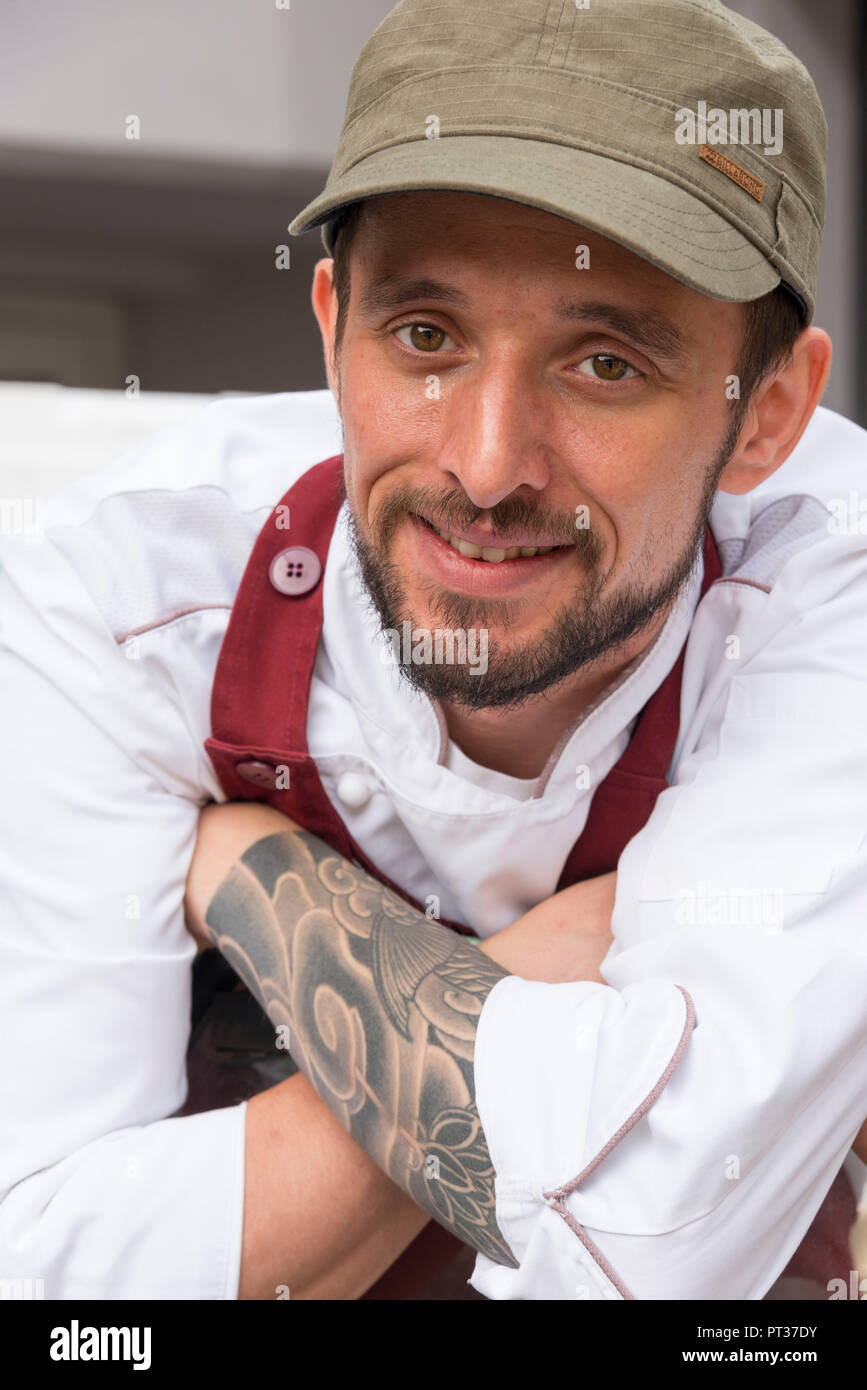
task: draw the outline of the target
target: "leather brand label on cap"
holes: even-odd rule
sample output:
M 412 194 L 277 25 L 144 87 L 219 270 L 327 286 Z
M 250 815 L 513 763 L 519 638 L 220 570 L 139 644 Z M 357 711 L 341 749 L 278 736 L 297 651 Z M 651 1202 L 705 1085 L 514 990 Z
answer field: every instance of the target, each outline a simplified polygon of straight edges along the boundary
M 766 185 L 763 181 L 743 168 L 716 148 L 704 144 L 699 147 L 699 156 L 747 191 L 758 202 L 762 201 Z

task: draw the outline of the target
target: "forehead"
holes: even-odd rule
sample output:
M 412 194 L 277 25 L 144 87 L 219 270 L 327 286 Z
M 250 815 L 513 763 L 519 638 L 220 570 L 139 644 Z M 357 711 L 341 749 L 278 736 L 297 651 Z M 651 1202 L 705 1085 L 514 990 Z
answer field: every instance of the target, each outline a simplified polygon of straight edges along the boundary
M 475 269 L 526 276 L 556 276 L 575 284 L 577 247 L 586 246 L 593 281 L 606 275 L 670 298 L 710 302 L 630 250 L 596 232 L 555 214 L 506 199 L 471 193 L 429 190 L 376 196 L 363 202 L 360 221 L 352 246 L 360 269 L 373 275 L 417 265 L 423 260 L 442 270 L 448 266 L 470 272 Z

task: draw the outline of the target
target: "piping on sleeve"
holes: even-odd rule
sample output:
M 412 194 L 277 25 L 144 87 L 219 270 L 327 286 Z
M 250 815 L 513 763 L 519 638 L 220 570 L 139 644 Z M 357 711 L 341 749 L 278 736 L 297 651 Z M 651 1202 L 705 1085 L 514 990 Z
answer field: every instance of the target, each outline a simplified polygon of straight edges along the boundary
M 584 1169 L 566 1184 L 543 1192 L 543 1196 L 550 1207 L 558 1213 L 582 1243 L 592 1258 L 625 1300 L 633 1300 L 634 1296 L 620 1278 L 609 1262 L 565 1205 L 565 1199 L 579 1188 L 629 1132 L 654 1105 L 676 1070 L 684 1054 L 695 1025 L 696 1017 L 694 1004 L 688 992 L 682 986 L 676 985 L 684 998 L 686 1006 L 686 1018 L 681 1036 L 667 1066 L 646 1097 Z

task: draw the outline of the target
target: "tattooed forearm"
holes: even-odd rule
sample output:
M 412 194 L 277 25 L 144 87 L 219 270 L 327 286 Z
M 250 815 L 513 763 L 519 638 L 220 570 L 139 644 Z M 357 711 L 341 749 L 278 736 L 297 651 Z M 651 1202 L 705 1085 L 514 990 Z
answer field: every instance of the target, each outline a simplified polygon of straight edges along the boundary
M 495 1221 L 494 1173 L 475 1103 L 473 1059 L 477 1022 L 488 993 L 507 972 L 449 929 L 424 917 L 361 868 L 346 861 L 316 837 L 296 828 L 260 839 L 234 866 L 210 902 L 205 919 L 213 940 L 278 1026 L 288 1025 L 292 1056 L 346 1129 L 399 1187 L 459 1238 L 499 1263 L 516 1264 Z

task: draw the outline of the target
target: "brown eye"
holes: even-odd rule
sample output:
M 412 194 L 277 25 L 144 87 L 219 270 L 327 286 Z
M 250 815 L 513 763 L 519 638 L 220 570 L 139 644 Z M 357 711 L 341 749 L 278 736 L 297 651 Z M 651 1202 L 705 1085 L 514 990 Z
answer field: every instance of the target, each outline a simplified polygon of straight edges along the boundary
M 586 358 L 579 366 L 582 374 L 594 376 L 596 380 L 613 381 L 620 381 L 639 374 L 632 366 L 623 359 L 613 354 L 603 353 Z M 590 364 L 590 370 L 584 371 L 586 364 Z
M 454 348 L 454 344 L 445 331 L 436 325 L 419 322 L 411 324 L 406 324 L 395 330 L 396 334 L 409 333 L 409 345 L 421 352 L 433 353 L 438 351 L 446 341 Z
M 434 350 L 441 346 L 442 342 L 446 336 L 443 330 L 433 325 L 415 324 L 411 326 L 411 339 L 413 346 L 420 350 Z

